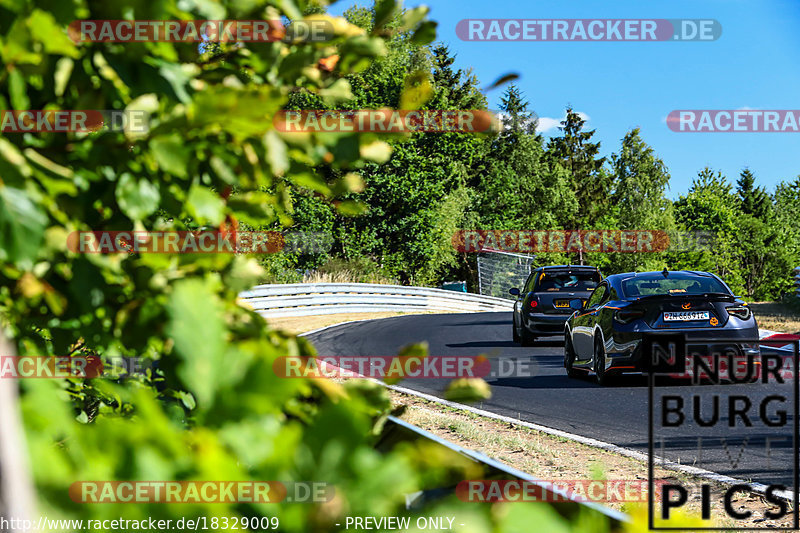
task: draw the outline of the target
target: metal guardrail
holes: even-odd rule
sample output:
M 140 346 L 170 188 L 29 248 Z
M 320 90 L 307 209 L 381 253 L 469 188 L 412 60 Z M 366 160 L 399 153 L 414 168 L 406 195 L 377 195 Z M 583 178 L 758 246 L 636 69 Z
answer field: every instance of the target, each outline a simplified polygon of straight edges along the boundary
M 795 293 L 797 297 L 800 297 L 800 267 L 798 267 L 794 269 L 795 277 L 794 275 L 795 285 Z
M 554 490 L 551 484 L 498 461 L 479 452 L 467 449 L 393 416 L 389 416 L 375 448 L 383 452 L 389 451 L 399 444 L 424 442 L 428 446 L 438 448 L 436 456 L 446 463 L 449 456 L 454 458 L 451 462 L 456 462 L 457 456 L 468 459 L 483 472 L 477 478 L 484 481 L 515 480 L 540 488 L 541 494 L 547 496 L 544 500 L 559 514 L 573 520 L 584 510 L 594 514 L 595 519 L 603 518 L 608 521 L 611 531 L 621 530 L 624 523 L 630 522 L 631 518 L 623 513 L 597 503 L 588 501 Z M 450 485 L 425 487 L 420 492 L 406 495 L 407 508 L 412 509 L 422 509 L 427 504 L 434 503 L 454 494 L 457 482 L 468 480 L 450 479 Z M 532 505 L 542 505 L 541 501 Z
M 318 283 L 314 284 L 280 284 L 260 285 L 239 295 L 240 301 L 249 306 L 265 317 L 290 317 L 345 313 L 401 311 L 440 311 L 463 312 L 508 311 L 513 309 L 514 301 L 501 298 L 431 288 L 359 283 Z

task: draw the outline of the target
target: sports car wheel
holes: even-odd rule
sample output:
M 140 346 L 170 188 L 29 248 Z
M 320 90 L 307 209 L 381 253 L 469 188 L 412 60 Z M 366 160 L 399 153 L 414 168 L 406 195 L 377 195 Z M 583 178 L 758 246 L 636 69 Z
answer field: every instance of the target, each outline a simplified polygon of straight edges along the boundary
M 599 337 L 595 338 L 593 357 L 593 369 L 595 373 L 597 383 L 602 386 L 609 385 L 612 381 L 611 377 L 607 374 L 605 366 L 605 351 L 602 343 Z
M 564 364 L 568 378 L 575 378 L 579 376 L 580 371 L 574 368 L 575 354 L 570 337 L 567 335 L 565 338 L 565 347 Z
M 520 337 L 517 330 L 516 322 L 512 319 L 512 339 L 514 343 L 520 343 L 521 341 Z

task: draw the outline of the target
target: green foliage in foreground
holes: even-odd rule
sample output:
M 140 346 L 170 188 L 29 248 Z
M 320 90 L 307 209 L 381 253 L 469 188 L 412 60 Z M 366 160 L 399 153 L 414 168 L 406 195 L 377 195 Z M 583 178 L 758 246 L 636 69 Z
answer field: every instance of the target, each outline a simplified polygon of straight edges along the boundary
M 291 223 L 292 198 L 298 185 L 336 201 L 337 213 L 350 214 L 361 210 L 351 194 L 361 186 L 352 171 L 372 172 L 389 157 L 391 147 L 373 136 L 282 135 L 275 132 L 270 118 L 300 89 L 334 107 L 352 95 L 350 80 L 387 52 L 386 42 L 398 33 L 422 46 L 432 40 L 434 27 L 421 7 L 396 16 L 393 2 L 380 1 L 371 32 L 334 18 L 335 36 L 325 43 L 222 44 L 201 55 L 191 43 L 73 44 L 63 29 L 75 19 L 302 19 L 307 2 L 286 0 L 66 2 L 0 1 L 1 109 L 143 109 L 150 114 L 151 131 L 11 135 L 0 138 L 0 310 L 3 327 L 22 355 L 98 354 L 144 358 L 150 371 L 124 380 L 20 380 L 21 404 L 42 515 L 92 519 L 200 516 L 279 517 L 281 531 L 334 531 L 345 515 L 376 516 L 406 513 L 405 495 L 473 475 L 469 461 L 443 464 L 424 446 L 403 448 L 383 455 L 372 447 L 390 406 L 384 389 L 372 384 L 277 378 L 272 365 L 281 356 L 314 354 L 307 342 L 269 329 L 257 314 L 236 304 L 236 295 L 265 274 L 254 259 L 229 255 L 79 255 L 67 249 L 67 235 L 78 230 L 180 230 L 197 226 L 260 227 Z M 335 498 L 321 504 L 75 504 L 67 491 L 74 482 L 104 480 L 312 480 L 334 484 Z M 456 515 L 474 531 L 523 531 L 535 522 L 541 530 L 606 529 L 605 523 L 585 514 L 571 525 L 543 505 L 488 508 L 447 500 L 419 513 Z M 334 71 L 318 69 L 319 60 L 339 55 Z M 428 219 L 452 217 L 448 210 L 432 206 Z M 457 196 L 457 181 L 436 190 Z M 454 156 L 464 139 L 452 138 L 450 149 Z

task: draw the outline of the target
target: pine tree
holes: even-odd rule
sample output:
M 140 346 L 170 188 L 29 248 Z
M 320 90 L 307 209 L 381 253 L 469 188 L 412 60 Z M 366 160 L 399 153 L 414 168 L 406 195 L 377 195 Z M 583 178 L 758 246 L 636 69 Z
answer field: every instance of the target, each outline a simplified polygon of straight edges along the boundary
M 585 120 L 570 107 L 566 112 L 566 117 L 559 129 L 562 131 L 562 136 L 551 139 L 547 146 L 552 163 L 559 165 L 569 172 L 571 184 L 578 203 L 577 213 L 573 220 L 571 229 L 591 228 L 599 219 L 609 204 L 609 195 L 611 187 L 611 178 L 603 169 L 606 157 L 598 157 L 601 142 L 590 142 L 596 130 L 584 131 Z
M 528 109 L 529 103 L 524 98 L 516 85 L 511 84 L 501 98 L 501 111 L 503 114 L 503 129 L 501 136 L 509 137 L 513 135 L 521 133 L 531 135 L 535 135 L 538 121 L 533 113 Z
M 652 148 L 641 138 L 638 127 L 627 133 L 623 139 L 620 153 L 612 155 L 612 164 L 614 183 L 614 191 L 612 195 L 612 203 L 618 213 L 619 229 L 672 231 L 674 223 L 671 202 L 664 196 L 670 177 L 668 170 L 662 160 L 656 156 Z M 620 270 L 632 270 L 645 267 L 650 270 L 659 270 L 664 267 L 662 254 L 619 254 L 614 265 Z
M 470 72 L 465 72 L 460 69 L 454 70 L 455 55 L 451 54 L 447 46 L 439 44 L 433 48 L 432 53 L 433 66 L 432 71 L 433 83 L 437 90 L 430 103 L 431 109 L 485 109 L 485 98 L 480 92 L 477 86 L 478 82 L 476 77 Z
M 770 197 L 762 187 L 754 188 L 755 180 L 755 175 L 746 167 L 741 173 L 737 183 L 738 189 L 738 193 L 743 213 L 750 215 L 762 220 L 768 216 L 771 205 Z

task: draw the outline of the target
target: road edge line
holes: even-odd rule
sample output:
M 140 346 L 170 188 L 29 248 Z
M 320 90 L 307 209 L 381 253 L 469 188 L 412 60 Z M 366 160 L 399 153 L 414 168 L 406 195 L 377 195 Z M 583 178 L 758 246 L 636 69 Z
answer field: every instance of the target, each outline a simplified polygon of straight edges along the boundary
M 477 415 L 538 431 L 550 435 L 565 438 L 585 445 L 645 462 L 649 461 L 647 454 L 595 439 L 497 414 L 492 412 L 440 398 L 436 396 L 406 388 L 387 384 L 377 379 L 371 378 L 364 378 L 375 382 L 391 390 L 417 397 L 455 409 L 470 412 Z M 654 459 L 654 464 L 665 469 L 679 472 L 727 485 L 746 485 L 752 493 L 764 494 L 768 488 L 766 484 L 750 482 L 746 480 L 735 478 L 693 466 L 683 465 L 656 455 Z M 395 317 L 383 317 L 374 319 L 363 319 L 325 326 L 312 331 L 301 333 L 296 336 L 305 336 L 338 326 L 372 320 L 382 320 Z M 786 501 L 793 502 L 793 493 L 790 489 L 786 491 L 772 491 L 773 495 Z
M 397 392 L 414 396 L 455 409 L 470 412 L 477 415 L 534 430 L 550 435 L 568 439 L 585 445 L 645 462 L 649 461 L 647 454 L 588 437 L 583 436 L 498 414 L 478 408 L 443 399 L 429 394 L 375 380 L 386 387 Z M 681 464 L 657 456 L 654 458 L 656 466 L 694 476 L 727 485 L 746 485 L 753 493 L 764 494 L 768 486 L 761 483 L 755 483 L 717 473 L 700 468 Z M 791 491 L 773 491 L 774 495 L 791 502 L 793 496 Z

